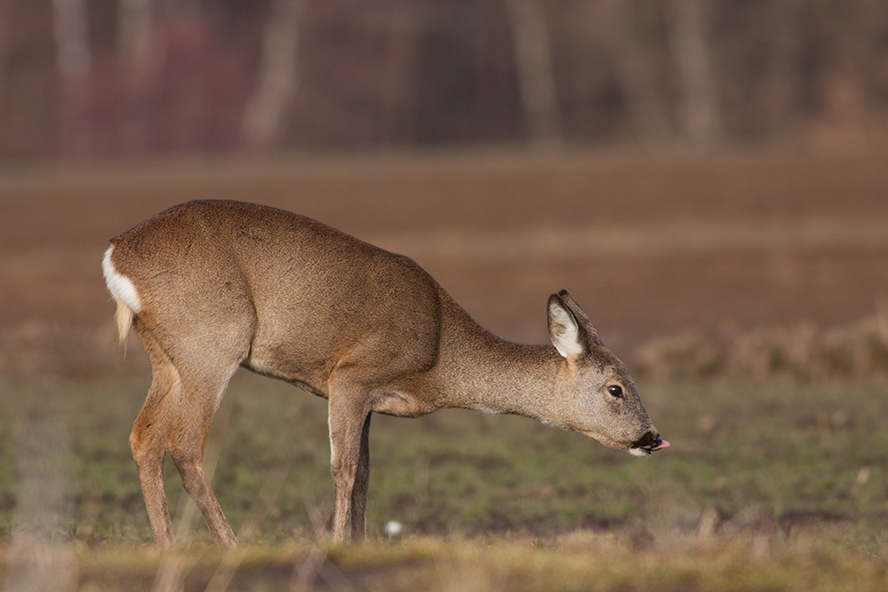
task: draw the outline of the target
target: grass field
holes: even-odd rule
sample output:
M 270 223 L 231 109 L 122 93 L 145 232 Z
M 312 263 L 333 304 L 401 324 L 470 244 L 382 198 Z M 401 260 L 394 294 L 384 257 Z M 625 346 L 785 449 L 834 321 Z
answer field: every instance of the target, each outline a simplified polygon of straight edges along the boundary
M 882 590 L 888 582 L 888 477 L 884 469 L 888 404 L 883 385 L 764 385 L 710 384 L 641 388 L 651 414 L 673 445 L 669 452 L 638 460 L 578 436 L 519 418 L 450 411 L 415 420 L 376 417 L 371 438 L 373 470 L 369 511 L 370 542 L 356 549 L 332 548 L 325 541 L 332 501 L 324 401 L 285 385 L 245 374 L 234 381 L 212 432 L 209 457 L 218 459 L 214 481 L 222 506 L 247 547 L 234 555 L 212 548 L 206 529 L 183 498 L 177 475 L 169 471 L 168 490 L 181 539 L 188 542 L 181 552 L 167 557 L 145 546 L 151 535 L 126 441 L 147 379 L 129 377 L 4 390 L 0 410 L 2 523 L 10 525 L 0 557 L 8 578 L 15 574 L 30 535 L 53 543 L 29 561 L 65 564 L 58 577 L 72 577 L 79 589 L 151 589 L 160 573 L 185 580 L 188 589 L 200 590 L 232 570 L 229 590 L 283 589 L 300 578 L 306 589 L 557 590 Z M 388 540 L 383 527 L 389 519 L 403 523 L 404 532 Z
M 888 396 L 888 199 L 888 159 L 879 156 L 634 159 L 579 154 L 561 160 L 509 155 L 184 164 L 0 171 L 0 586 L 7 590 L 411 590 L 492 592 L 518 590 L 711 591 L 882 591 L 888 589 Z M 545 297 L 567 287 L 596 321 L 605 341 L 638 372 L 640 394 L 670 449 L 643 460 L 523 418 L 449 410 L 414 420 L 375 416 L 371 433 L 370 541 L 354 548 L 333 547 L 327 538 L 332 499 L 325 401 L 283 384 L 243 372 L 236 375 L 214 423 L 207 451 L 216 493 L 244 548 L 233 553 L 217 549 L 169 465 L 166 486 L 181 547 L 167 554 L 154 549 L 127 438 L 150 381 L 146 357 L 133 337 L 126 355 L 114 342 L 110 306 L 97 264 L 108 238 L 168 205 L 195 197 L 224 197 L 260 201 L 301 211 L 417 258 L 483 324 L 512 340 L 545 341 Z M 403 534 L 388 538 L 384 527 L 391 520 L 403 524 Z

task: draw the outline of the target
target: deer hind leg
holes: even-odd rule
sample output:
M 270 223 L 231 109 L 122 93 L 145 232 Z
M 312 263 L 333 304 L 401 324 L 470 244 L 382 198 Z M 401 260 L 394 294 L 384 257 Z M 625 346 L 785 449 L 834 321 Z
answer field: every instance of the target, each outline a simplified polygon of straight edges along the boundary
M 213 491 L 203 463 L 205 442 L 219 402 L 231 376 L 237 367 L 236 363 L 229 368 L 225 368 L 222 376 L 196 375 L 182 369 L 182 387 L 180 401 L 171 420 L 166 449 L 181 476 L 184 489 L 196 504 L 216 542 L 229 547 L 237 546 L 237 539 L 224 514 Z
M 178 398 L 181 390 L 181 382 L 177 371 L 170 360 L 150 338 L 143 336 L 143 341 L 151 359 L 153 374 L 152 384 L 144 404 L 135 421 L 129 440 L 131 449 L 137 468 L 141 487 L 155 542 L 164 547 L 171 547 L 175 541 L 164 486 L 163 465 L 170 424 L 170 410 L 173 406 L 170 402 Z
M 338 386 L 331 389 L 329 395 L 329 420 L 331 448 L 331 472 L 334 480 L 335 492 L 335 500 L 333 518 L 333 542 L 343 543 L 352 538 L 358 540 L 365 534 L 365 518 L 366 496 L 369 474 L 369 451 L 367 445 L 370 412 L 363 403 L 359 389 Z
M 216 351 L 207 365 L 187 364 L 183 360 L 207 360 L 207 354 L 200 356 L 177 354 L 175 364 L 171 358 L 147 332 L 140 332 L 152 362 L 153 382 L 149 395 L 135 423 L 130 441 L 156 543 L 167 547 L 175 543 L 163 481 L 163 457 L 167 452 L 179 471 L 186 492 L 194 500 L 216 541 L 226 546 L 236 546 L 237 540 L 221 509 L 211 487 L 203 465 L 203 457 L 205 441 L 216 410 L 231 376 L 238 366 L 241 356 Z

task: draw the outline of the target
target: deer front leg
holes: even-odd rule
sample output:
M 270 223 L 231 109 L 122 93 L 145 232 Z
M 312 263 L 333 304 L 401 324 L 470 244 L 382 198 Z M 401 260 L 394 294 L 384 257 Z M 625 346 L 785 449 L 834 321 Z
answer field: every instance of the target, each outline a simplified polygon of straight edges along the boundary
M 369 463 L 369 432 L 372 413 L 368 413 L 362 429 L 359 459 L 351 499 L 351 533 L 353 541 L 363 539 L 366 535 L 366 510 L 370 468 Z
M 356 540 L 362 536 L 364 527 L 363 515 L 366 505 L 366 492 L 369 473 L 369 463 L 362 467 L 362 446 L 365 433 L 369 431 L 369 410 L 365 409 L 357 390 L 340 388 L 331 390 L 329 402 L 329 423 L 331 447 L 331 472 L 334 480 L 335 494 L 332 535 L 334 543 L 345 543 L 352 535 Z M 355 528 L 362 529 L 359 534 Z M 369 459 L 369 450 L 365 456 Z

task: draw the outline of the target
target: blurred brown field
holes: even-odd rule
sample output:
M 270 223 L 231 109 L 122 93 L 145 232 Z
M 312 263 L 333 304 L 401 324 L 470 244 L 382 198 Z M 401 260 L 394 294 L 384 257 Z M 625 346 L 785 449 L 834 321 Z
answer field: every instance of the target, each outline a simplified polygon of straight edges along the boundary
M 411 256 L 431 273 L 482 325 L 505 337 L 519 341 L 545 342 L 544 304 L 549 293 L 566 287 L 585 308 L 611 347 L 632 347 L 652 337 L 692 331 L 788 326 L 810 321 L 823 328 L 852 323 L 875 314 L 888 298 L 888 162 L 884 155 L 723 154 L 718 156 L 601 154 L 587 151 L 534 157 L 506 151 L 467 151 L 455 153 L 370 156 L 283 156 L 259 159 L 181 159 L 150 163 L 5 167 L 0 172 L 0 327 L 35 325 L 91 327 L 109 323 L 113 311 L 101 277 L 99 261 L 108 239 L 171 205 L 193 199 L 234 199 L 263 203 L 305 214 L 376 244 Z

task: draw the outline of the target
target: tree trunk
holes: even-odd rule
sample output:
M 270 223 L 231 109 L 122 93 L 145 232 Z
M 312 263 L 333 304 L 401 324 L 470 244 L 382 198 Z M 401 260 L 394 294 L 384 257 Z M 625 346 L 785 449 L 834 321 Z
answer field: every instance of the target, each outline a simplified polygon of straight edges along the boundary
M 673 0 L 673 21 L 672 42 L 674 54 L 678 68 L 682 92 L 678 120 L 682 136 L 696 149 L 706 149 L 718 141 L 720 134 L 720 121 L 716 90 L 712 67 L 712 50 L 708 42 L 704 4 L 704 0 Z
M 764 111 L 768 119 L 768 132 L 778 138 L 793 130 L 796 117 L 794 105 L 801 91 L 802 83 L 800 77 L 801 63 L 800 0 L 771 0 L 769 12 L 769 32 L 770 48 L 766 100 Z
M 601 5 L 602 15 L 602 32 L 608 41 L 620 87 L 626 99 L 636 137 L 644 144 L 662 144 L 672 137 L 672 126 L 658 89 L 650 60 L 646 55 L 637 31 L 633 15 L 632 4 L 626 0 L 603 0 Z
M 544 15 L 539 0 L 507 0 L 507 4 L 513 36 L 514 54 L 519 79 L 520 89 L 531 144 L 540 149 L 561 148 L 564 139 L 560 119 L 557 90 L 550 47 L 550 41 Z
M 151 59 L 151 33 L 153 16 L 152 12 L 152 0 L 120 0 L 118 26 L 118 47 L 131 89 L 137 92 L 146 88 L 150 79 Z
M 273 0 L 269 19 L 265 31 L 256 91 L 246 105 L 242 126 L 244 140 L 248 148 L 260 150 L 269 148 L 279 137 L 285 122 L 285 111 L 295 92 L 298 81 L 298 54 L 299 24 L 308 0 Z
M 382 141 L 388 143 L 410 141 L 414 139 L 416 126 L 416 97 L 414 91 L 421 39 L 420 32 L 420 13 L 410 5 L 406 5 L 398 11 L 389 11 L 386 19 L 390 27 L 387 35 L 385 64 L 382 73 L 383 81 L 379 105 L 381 132 Z
M 71 156 L 84 156 L 91 151 L 91 129 L 88 114 L 88 75 L 91 67 L 92 57 L 88 44 L 86 0 L 53 0 L 54 28 L 56 47 L 56 64 L 60 78 L 59 109 L 59 135 L 62 152 Z
M 5 93 L 6 79 L 6 72 L 9 49 L 8 48 L 9 30 L 10 28 L 9 23 L 11 12 L 11 6 L 12 0 L 0 0 L 0 110 L 2 112 Z

